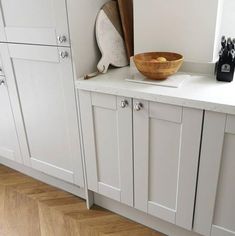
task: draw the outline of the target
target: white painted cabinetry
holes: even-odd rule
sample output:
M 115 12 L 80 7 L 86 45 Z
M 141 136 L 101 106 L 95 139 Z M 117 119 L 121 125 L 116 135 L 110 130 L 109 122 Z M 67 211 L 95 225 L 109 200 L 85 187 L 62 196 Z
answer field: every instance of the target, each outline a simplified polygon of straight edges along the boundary
M 202 145 L 200 165 L 199 172 L 198 189 L 196 201 L 196 207 L 194 229 L 197 232 L 203 235 L 212 236 L 235 236 L 235 187 L 234 183 L 235 179 L 235 116 L 212 112 L 207 111 L 205 114 L 205 118 L 202 141 Z
M 4 74 L 2 64 L 0 63 L 1 74 L 0 77 L 0 156 L 17 162 L 22 163 L 22 158 L 20 149 L 16 130 L 14 117 L 13 116 L 11 104 L 8 92 L 7 82 L 5 77 Z
M 92 92 L 80 90 L 79 93 L 85 154 L 87 176 L 89 189 L 118 201 L 132 205 L 133 184 L 134 182 L 134 207 L 149 214 L 170 222 L 190 230 L 192 229 L 198 165 L 203 114 L 202 110 L 193 109 L 153 102 L 134 100 L 132 110 L 132 99 Z M 132 165 L 132 152 L 133 152 L 134 169 Z
M 134 140 L 134 172 L 135 208 L 190 230 L 192 230 L 194 204 L 194 200 L 196 188 L 198 162 L 199 156 L 201 131 L 203 114 L 202 110 L 193 109 L 153 102 L 134 100 L 133 128 Z
M 1 14 L 2 16 L 0 22 L 0 41 L 5 42 L 21 43 L 30 44 L 55 45 L 62 46 L 69 46 L 69 37 L 67 15 L 66 4 L 66 0 L 1 0 Z
M 22 113 L 25 131 L 25 135 L 28 147 L 28 156 L 25 157 L 27 164 L 38 170 L 63 180 L 83 186 L 83 176 L 78 127 L 73 76 L 70 50 L 67 48 L 13 44 L 8 44 L 8 53 L 5 53 L 3 60 L 7 61 L 13 65 L 7 69 L 12 71 L 9 79 L 16 82 Z M 21 138 L 24 138 L 22 134 Z
M 89 189 L 113 199 L 129 205 L 133 207 L 133 174 L 132 139 L 132 101 L 130 98 L 126 98 L 103 94 L 83 91 L 79 91 L 82 126 L 86 163 L 86 169 Z

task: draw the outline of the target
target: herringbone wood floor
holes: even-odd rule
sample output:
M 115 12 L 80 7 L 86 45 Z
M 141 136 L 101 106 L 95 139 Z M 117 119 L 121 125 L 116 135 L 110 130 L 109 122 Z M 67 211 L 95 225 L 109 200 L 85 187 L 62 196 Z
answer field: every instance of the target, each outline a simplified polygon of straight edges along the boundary
M 31 178 L 4 166 L 0 165 L 0 236 L 163 236 L 163 235 L 111 212 L 96 206 L 91 210 L 86 209 L 85 201 L 75 196 L 53 187 Z

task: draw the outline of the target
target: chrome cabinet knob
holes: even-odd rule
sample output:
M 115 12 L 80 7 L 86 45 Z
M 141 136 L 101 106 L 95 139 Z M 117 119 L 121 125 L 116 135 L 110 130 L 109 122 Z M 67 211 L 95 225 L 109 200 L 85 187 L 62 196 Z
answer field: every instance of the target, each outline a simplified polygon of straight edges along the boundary
M 143 104 L 139 102 L 134 105 L 134 109 L 135 111 L 139 111 L 143 108 Z
M 122 102 L 121 100 L 121 106 L 120 104 L 121 108 L 126 108 L 128 105 L 128 101 L 127 100 L 123 100 Z
M 58 39 L 59 43 L 65 43 L 67 41 L 67 37 L 64 35 L 60 35 L 62 36 L 58 36 Z
M 0 79 L 0 86 L 3 84 L 5 84 L 5 80 L 4 79 Z
M 63 51 L 61 52 L 60 53 L 60 57 L 64 59 L 69 57 L 69 53 L 67 51 Z

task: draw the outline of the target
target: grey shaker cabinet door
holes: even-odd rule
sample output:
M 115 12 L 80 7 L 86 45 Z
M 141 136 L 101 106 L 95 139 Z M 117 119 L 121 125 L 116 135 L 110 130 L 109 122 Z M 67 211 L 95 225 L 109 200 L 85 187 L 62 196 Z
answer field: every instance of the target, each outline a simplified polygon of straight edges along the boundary
M 68 26 L 66 4 L 66 0 L 0 0 L 1 6 L 0 33 L 0 41 L 4 42 L 8 42 L 30 44 L 52 45 L 65 46 L 69 46 L 69 39 Z
M 24 155 L 25 164 L 45 173 L 61 179 L 68 182 L 74 183 L 80 186 L 84 186 L 83 179 L 80 140 L 79 134 L 74 85 L 70 50 L 65 48 L 61 48 L 45 46 L 40 46 L 13 44 L 9 44 L 4 60 L 11 64 L 9 67 L 9 80 L 16 81 L 24 125 L 24 135 L 21 131 L 20 139 L 26 139 L 28 150 Z M 67 57 L 60 56 L 61 53 Z
M 85 153 L 86 169 L 89 189 L 100 194 L 128 205 L 133 206 L 133 176 L 132 143 L 132 99 L 98 93 L 79 90 L 79 95 L 82 129 Z
M 202 146 L 199 173 L 198 187 L 196 203 L 194 230 L 195 231 L 203 235 L 212 236 L 235 236 L 235 187 L 234 183 L 235 179 L 235 116 L 212 112 L 207 111 L 205 114 L 204 131 L 203 130 Z
M 196 188 L 197 172 L 200 146 L 200 142 L 203 114 L 202 110 L 193 109 L 152 102 L 134 100 L 133 104 L 134 108 L 133 118 L 134 142 L 134 180 L 135 202 L 135 208 L 157 217 L 190 230 L 192 229 L 194 202 Z
M 23 162 L 19 145 L 17 131 L 16 132 L 15 120 L 13 114 L 11 103 L 8 91 L 7 81 L 4 72 L 3 66 L 0 60 L 1 75 L 0 76 L 0 156 L 11 160 L 14 161 L 21 163 Z

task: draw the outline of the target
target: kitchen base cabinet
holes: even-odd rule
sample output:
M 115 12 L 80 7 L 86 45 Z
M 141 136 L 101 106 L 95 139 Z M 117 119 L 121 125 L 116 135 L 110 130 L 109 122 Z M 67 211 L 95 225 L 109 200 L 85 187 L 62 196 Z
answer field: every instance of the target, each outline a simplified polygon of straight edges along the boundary
M 0 75 L 0 156 L 17 162 L 22 163 L 21 151 L 20 150 L 17 133 L 16 131 L 15 122 L 12 111 L 11 106 L 11 104 L 8 92 L 6 81 L 4 77 Z
M 133 118 L 134 150 L 134 174 L 135 208 L 162 219 L 187 229 L 191 231 L 193 222 L 194 201 L 196 188 L 197 174 L 200 145 L 203 111 L 199 110 L 164 104 L 153 102 L 134 100 L 133 104 L 134 108 Z
M 133 206 L 133 174 L 132 139 L 132 100 L 128 98 L 124 98 L 116 96 L 84 91 L 79 91 L 79 96 L 81 115 L 82 129 L 84 145 L 87 177 L 88 185 L 88 189 L 128 205 Z
M 79 96 L 84 144 L 86 167 L 86 171 L 88 182 L 88 188 L 95 192 L 110 198 L 134 207 L 139 210 L 189 230 L 192 230 L 194 211 L 194 203 L 196 190 L 198 166 L 203 118 L 203 110 L 187 108 L 154 102 L 144 101 L 87 91 L 79 90 Z M 134 202 L 132 196 L 134 187 Z
M 28 148 L 27 164 L 34 168 L 47 174 L 78 185 L 83 187 L 83 176 L 77 115 L 72 66 L 69 49 L 45 46 L 40 46 L 13 44 L 8 44 L 8 56 L 5 52 L 3 60 L 7 61 L 12 64 L 12 71 L 10 80 L 15 82 L 17 86 L 19 98 L 23 119 L 25 131 L 25 137 L 27 142 Z
M 200 165 L 199 171 L 198 188 L 196 202 L 195 220 L 194 227 L 194 231 L 207 236 L 235 236 L 235 189 L 234 185 L 235 177 L 235 116 L 212 112 L 207 111 L 205 114 L 205 118 L 202 141 L 202 145 Z

